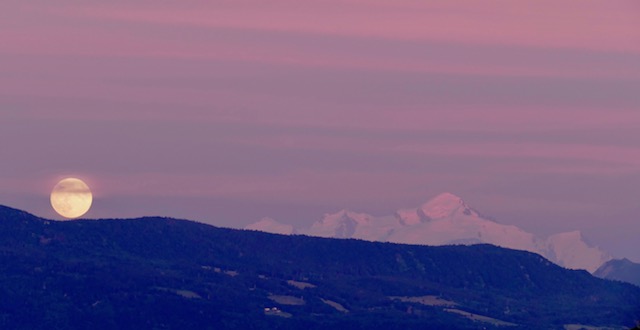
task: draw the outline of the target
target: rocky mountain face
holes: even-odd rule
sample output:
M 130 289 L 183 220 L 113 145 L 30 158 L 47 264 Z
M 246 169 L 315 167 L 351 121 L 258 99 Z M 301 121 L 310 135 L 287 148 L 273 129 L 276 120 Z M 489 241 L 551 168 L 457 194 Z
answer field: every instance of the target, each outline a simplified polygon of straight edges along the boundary
M 327 214 L 308 229 L 297 229 L 298 233 L 314 236 L 338 238 L 355 238 L 364 240 L 426 245 L 473 244 L 487 243 L 503 247 L 528 251 L 540 254 L 559 265 L 572 269 L 584 269 L 592 272 L 605 262 L 611 258 L 607 253 L 598 248 L 587 244 L 579 231 L 556 234 L 545 239 L 537 237 L 515 226 L 498 223 L 484 216 L 469 206 L 458 196 L 448 193 L 438 195 L 417 208 L 401 209 L 391 216 L 376 217 L 366 214 L 343 210 L 333 214 Z M 272 230 L 276 225 L 270 224 L 269 226 L 254 224 L 246 228 L 278 233 L 286 232 Z

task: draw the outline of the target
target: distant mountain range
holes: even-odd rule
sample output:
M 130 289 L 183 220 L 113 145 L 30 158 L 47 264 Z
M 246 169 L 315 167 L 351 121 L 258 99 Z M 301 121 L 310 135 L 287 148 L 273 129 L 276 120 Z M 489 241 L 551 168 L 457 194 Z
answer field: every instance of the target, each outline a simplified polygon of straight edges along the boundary
M 640 287 L 640 264 L 631 261 L 625 258 L 626 259 L 616 259 L 608 261 L 594 272 L 594 276 L 607 279 L 622 281 L 634 284 Z
M 584 269 L 592 272 L 612 257 L 598 247 L 591 246 L 585 242 L 580 231 L 575 231 L 556 234 L 544 239 L 537 237 L 515 226 L 500 224 L 484 216 L 469 206 L 458 196 L 448 193 L 443 193 L 416 208 L 400 209 L 392 216 L 375 217 L 368 214 L 343 210 L 333 214 L 326 214 L 324 218 L 314 223 L 310 228 L 300 229 L 267 218 L 244 228 L 282 234 L 304 234 L 314 236 L 338 238 L 355 238 L 373 241 L 431 245 L 466 244 L 486 243 L 504 247 L 537 253 L 564 267 L 572 269 Z
M 435 247 L 291 235 L 278 235 L 254 231 L 218 228 L 205 224 L 167 218 L 156 218 L 55 221 L 39 218 L 25 212 L 0 206 L 0 328 L 5 329 L 405 329 L 619 329 L 632 326 L 640 317 L 640 288 L 629 284 L 599 279 L 584 271 L 564 269 L 533 253 L 487 245 Z M 345 226 L 342 233 L 348 237 L 353 228 Z

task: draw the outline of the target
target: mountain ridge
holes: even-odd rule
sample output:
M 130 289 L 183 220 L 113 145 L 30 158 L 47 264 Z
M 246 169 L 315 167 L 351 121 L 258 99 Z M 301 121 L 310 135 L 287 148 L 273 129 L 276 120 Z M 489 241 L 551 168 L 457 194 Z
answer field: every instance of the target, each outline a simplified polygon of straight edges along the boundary
M 595 278 L 584 271 L 566 270 L 533 253 L 506 249 L 490 245 L 434 247 L 293 235 L 282 235 L 217 227 L 192 221 L 158 217 L 119 219 L 56 221 L 40 218 L 21 211 L 0 208 L 0 293 L 4 298 L 0 303 L 0 325 L 4 328 L 123 328 L 194 327 L 271 329 L 276 328 L 322 329 L 329 327 L 361 329 L 476 329 L 480 326 L 492 329 L 508 323 L 512 329 L 560 328 L 567 324 L 630 326 L 640 315 L 640 288 Z M 470 319 L 469 315 L 485 320 L 480 324 Z
M 592 272 L 612 257 L 600 248 L 587 245 L 579 231 L 573 231 L 551 235 L 546 238 L 540 238 L 516 226 L 499 223 L 472 208 L 461 198 L 451 193 L 442 193 L 415 208 L 405 208 L 397 210 L 392 216 L 375 217 L 365 213 L 360 213 L 344 210 L 331 214 L 327 214 L 320 220 L 313 223 L 310 228 L 298 228 L 290 230 L 313 236 L 340 238 L 356 238 L 373 241 L 385 241 L 401 243 L 434 245 L 487 243 L 505 247 L 529 251 L 540 254 L 562 266 L 573 269 L 585 269 Z M 269 227 L 253 224 L 244 228 L 274 232 Z
M 621 259 L 612 259 L 601 266 L 594 272 L 594 276 L 606 279 L 621 281 L 633 284 L 640 287 L 640 263 L 635 263 L 626 258 Z

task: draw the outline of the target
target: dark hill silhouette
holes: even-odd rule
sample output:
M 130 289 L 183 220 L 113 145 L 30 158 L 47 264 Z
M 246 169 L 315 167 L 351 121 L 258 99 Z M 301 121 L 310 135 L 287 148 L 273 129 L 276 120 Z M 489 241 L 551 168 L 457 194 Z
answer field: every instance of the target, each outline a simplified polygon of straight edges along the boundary
M 259 232 L 219 228 L 190 221 L 156 217 L 122 220 L 111 219 L 99 220 L 53 221 L 39 218 L 22 211 L 0 206 L 0 328 L 48 328 L 158 328 L 323 329 L 327 328 L 362 329 L 455 329 L 500 328 L 555 329 L 567 324 L 632 327 L 640 317 L 640 287 L 595 278 L 586 272 L 564 269 L 533 253 L 505 249 L 489 245 L 432 247 L 300 236 L 284 236 Z M 277 306 L 279 311 L 264 311 Z

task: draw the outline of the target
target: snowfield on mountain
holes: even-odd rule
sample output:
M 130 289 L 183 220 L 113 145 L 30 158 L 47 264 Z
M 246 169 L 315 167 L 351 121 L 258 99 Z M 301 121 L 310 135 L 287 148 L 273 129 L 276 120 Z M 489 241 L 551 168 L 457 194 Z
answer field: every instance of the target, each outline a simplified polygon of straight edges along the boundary
M 586 243 L 579 230 L 551 235 L 547 238 L 540 238 L 516 226 L 498 223 L 484 216 L 469 206 L 459 197 L 450 193 L 442 193 L 416 208 L 400 209 L 394 215 L 377 217 L 364 213 L 360 213 L 344 210 L 331 214 L 327 214 L 309 228 L 295 228 L 291 225 L 280 223 L 268 217 L 244 228 L 280 234 L 303 234 L 313 236 L 337 238 L 353 238 L 374 241 L 424 245 L 479 244 L 484 243 L 537 253 L 561 266 L 572 269 L 584 269 L 592 273 L 601 265 L 611 259 L 610 255 L 599 248 Z

